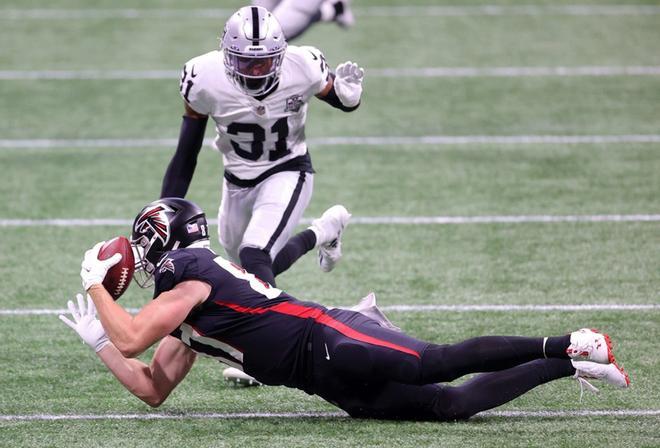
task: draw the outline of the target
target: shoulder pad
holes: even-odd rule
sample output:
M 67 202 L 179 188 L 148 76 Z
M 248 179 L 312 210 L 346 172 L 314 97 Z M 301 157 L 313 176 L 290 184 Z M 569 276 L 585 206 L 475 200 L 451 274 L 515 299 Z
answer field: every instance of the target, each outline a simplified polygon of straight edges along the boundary
M 214 71 L 213 57 L 219 57 L 217 50 L 191 59 L 182 68 L 180 80 L 180 93 L 184 100 L 196 111 L 202 114 L 208 114 L 207 107 L 204 100 L 204 96 L 205 84 L 209 78 L 205 72 Z
M 193 255 L 181 250 L 168 252 L 162 256 L 157 264 L 154 273 L 154 277 L 157 294 L 158 293 L 172 289 L 176 284 L 180 282 L 186 272 L 196 264 L 196 260 Z
M 330 76 L 330 70 L 324 55 L 319 49 L 311 46 L 294 47 L 296 49 L 292 52 L 299 61 L 298 64 L 303 68 L 305 75 L 312 83 L 315 87 L 314 89 L 316 93 L 324 88 Z

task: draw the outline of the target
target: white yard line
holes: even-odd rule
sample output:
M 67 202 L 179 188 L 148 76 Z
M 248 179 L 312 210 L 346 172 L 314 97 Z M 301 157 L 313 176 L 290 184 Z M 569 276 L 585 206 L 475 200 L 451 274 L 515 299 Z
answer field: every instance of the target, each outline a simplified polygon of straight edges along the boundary
M 238 412 L 234 413 L 190 413 L 172 414 L 168 413 L 84 414 L 26 414 L 0 415 L 0 421 L 51 421 L 100 420 L 174 420 L 207 419 L 227 420 L 232 419 L 272 418 L 281 419 L 316 418 L 320 419 L 347 418 L 347 414 L 343 412 L 281 412 L 277 413 L 263 412 L 255 412 L 245 413 Z M 660 415 L 660 409 L 613 409 L 611 410 L 581 410 L 535 411 L 488 411 L 480 413 L 476 417 L 538 418 L 594 417 L 654 417 Z
M 609 311 L 626 312 L 655 311 L 660 310 L 660 304 L 589 304 L 573 305 L 551 304 L 495 305 L 408 305 L 399 304 L 393 305 L 380 306 L 381 310 L 389 312 L 459 312 L 463 313 L 474 312 L 563 312 L 590 311 Z M 36 309 L 0 309 L 0 316 L 34 316 L 68 314 L 68 310 L 63 308 L 57 309 L 42 308 Z M 139 308 L 126 308 L 131 313 L 137 313 Z
M 660 310 L 660 304 L 593 304 L 571 305 L 533 304 L 526 305 L 398 305 L 380 306 L 381 310 L 390 312 L 395 311 L 401 312 L 434 311 L 459 312 L 525 312 L 529 311 L 540 312 L 564 312 L 587 311 L 651 311 Z
M 621 135 L 453 135 L 399 136 L 347 136 L 311 138 L 307 140 L 309 147 L 353 145 L 388 147 L 406 145 L 428 146 L 505 145 L 576 145 L 634 143 L 660 143 L 660 134 L 625 134 Z M 159 148 L 163 147 L 171 149 L 176 147 L 178 139 L 172 138 L 96 138 L 94 139 L 0 139 L 0 149 L 59 149 L 82 148 Z M 203 143 L 209 147 L 214 139 L 206 138 Z
M 485 5 L 463 6 L 424 6 L 420 5 L 353 7 L 354 14 L 363 18 L 376 17 L 430 17 L 499 16 L 598 16 L 652 15 L 660 14 L 660 7 L 655 5 L 623 5 Z M 231 9 L 199 9 L 195 8 L 177 9 L 142 9 L 130 8 L 100 9 L 90 8 L 80 9 L 42 8 L 28 9 L 1 8 L 0 13 L 0 20 L 94 20 L 117 19 L 201 19 L 217 20 L 226 18 L 235 11 Z
M 351 218 L 351 225 L 452 225 L 475 224 L 513 224 L 536 223 L 591 223 L 624 222 L 660 222 L 660 214 L 638 214 L 616 215 L 508 215 L 496 216 L 390 216 L 364 217 L 356 216 Z M 57 227 L 81 227 L 114 226 L 127 227 L 132 224 L 132 220 L 126 219 L 66 219 L 0 219 L 0 227 L 38 227 L 42 226 Z M 301 224 L 310 224 L 313 218 L 305 218 L 301 220 Z M 217 219 L 208 219 L 209 224 L 217 226 Z
M 411 68 L 366 68 L 369 77 L 402 78 L 412 77 L 441 78 L 509 77 L 595 77 L 618 76 L 660 76 L 660 66 L 555 66 L 551 67 L 519 66 L 506 66 L 502 67 L 433 67 Z M 177 80 L 180 76 L 180 71 L 174 70 L 112 70 L 83 69 L 79 70 L 0 70 L 0 80 Z

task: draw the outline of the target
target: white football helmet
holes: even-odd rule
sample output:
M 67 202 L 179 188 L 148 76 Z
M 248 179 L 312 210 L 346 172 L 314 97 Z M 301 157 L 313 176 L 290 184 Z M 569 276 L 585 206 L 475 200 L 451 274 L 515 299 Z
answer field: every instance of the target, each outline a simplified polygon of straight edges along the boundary
M 257 6 L 248 6 L 240 9 L 230 17 L 226 23 L 222 37 L 220 47 L 224 53 L 224 63 L 228 77 L 245 93 L 252 96 L 259 96 L 268 93 L 277 85 L 287 44 L 281 26 L 275 17 L 265 8 Z

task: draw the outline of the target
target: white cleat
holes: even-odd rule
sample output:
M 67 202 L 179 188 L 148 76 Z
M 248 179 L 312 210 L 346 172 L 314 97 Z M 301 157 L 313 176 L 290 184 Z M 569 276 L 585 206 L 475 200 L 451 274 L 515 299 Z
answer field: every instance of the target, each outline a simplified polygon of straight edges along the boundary
M 259 386 L 263 385 L 259 381 L 237 368 L 231 367 L 227 367 L 223 372 L 223 376 L 225 381 L 230 382 L 238 386 L 248 387 L 255 386 Z
M 612 364 L 616 362 L 612 350 L 612 344 L 609 335 L 600 333 L 595 330 L 584 328 L 572 333 L 570 337 L 570 344 L 566 351 L 567 355 L 572 359 L 578 361 L 591 361 L 602 364 Z
M 351 215 L 343 205 L 335 205 L 324 212 L 321 217 L 312 221 L 311 229 L 315 232 L 317 239 L 317 243 L 320 269 L 324 272 L 331 272 L 342 257 L 341 248 L 341 239 L 342 233 L 347 225 Z
M 581 386 L 587 386 L 593 393 L 599 390 L 590 384 L 586 379 L 595 379 L 603 381 L 608 384 L 621 388 L 627 388 L 630 384 L 630 380 L 628 375 L 624 370 L 615 363 L 605 364 L 601 364 L 589 361 L 577 361 L 573 360 L 572 363 L 576 371 L 574 377 L 580 382 Z

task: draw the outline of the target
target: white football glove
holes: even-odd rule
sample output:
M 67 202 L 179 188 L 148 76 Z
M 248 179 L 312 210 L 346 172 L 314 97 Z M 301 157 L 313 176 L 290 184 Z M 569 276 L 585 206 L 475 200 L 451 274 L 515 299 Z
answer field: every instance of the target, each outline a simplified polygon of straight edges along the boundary
M 121 254 L 115 254 L 111 257 L 105 260 L 99 260 L 98 255 L 101 248 L 105 241 L 103 241 L 98 243 L 91 249 L 85 253 L 81 266 L 82 268 L 80 273 L 84 290 L 86 291 L 93 285 L 102 283 L 109 269 L 120 261 L 122 257 Z
M 60 314 L 59 317 L 64 323 L 77 332 L 84 342 L 98 352 L 110 342 L 102 325 L 100 320 L 96 319 L 96 310 L 91 297 L 87 294 L 87 303 L 86 307 L 82 294 L 77 294 L 76 296 L 78 307 L 70 299 L 67 304 L 74 321 L 72 321 L 64 315 Z
M 348 61 L 338 65 L 335 71 L 334 87 L 337 95 L 342 104 L 347 107 L 355 107 L 360 101 L 362 90 L 362 83 L 364 75 L 364 70 L 355 63 Z

